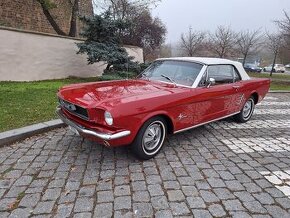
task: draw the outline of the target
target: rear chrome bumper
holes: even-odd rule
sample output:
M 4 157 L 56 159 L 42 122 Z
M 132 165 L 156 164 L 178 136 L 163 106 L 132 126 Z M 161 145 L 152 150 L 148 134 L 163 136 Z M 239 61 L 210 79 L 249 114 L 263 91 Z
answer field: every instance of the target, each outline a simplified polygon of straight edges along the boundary
M 96 137 L 107 141 L 117 139 L 130 135 L 132 133 L 128 130 L 127 130 L 113 134 L 108 134 L 94 131 L 86 128 L 78 124 L 67 118 L 63 112 L 62 111 L 60 106 L 59 105 L 56 109 L 56 112 L 60 119 L 65 123 L 78 131 L 78 133 L 83 134 L 81 133 L 88 135 Z

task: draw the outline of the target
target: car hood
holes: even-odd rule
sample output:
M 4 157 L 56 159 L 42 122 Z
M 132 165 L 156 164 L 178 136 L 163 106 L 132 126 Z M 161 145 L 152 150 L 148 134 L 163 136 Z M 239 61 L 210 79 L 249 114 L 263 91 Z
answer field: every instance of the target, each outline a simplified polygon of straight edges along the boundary
M 170 94 L 180 89 L 185 89 L 182 87 L 176 87 L 172 84 L 170 84 L 159 82 L 143 80 L 121 80 L 119 81 L 115 81 L 97 82 L 91 83 L 75 84 L 67 86 L 61 88 L 58 95 L 63 99 L 81 106 L 88 107 L 94 107 L 101 106 L 99 107 L 113 106 L 119 103 L 124 103 L 129 102 L 140 99 L 160 96 Z

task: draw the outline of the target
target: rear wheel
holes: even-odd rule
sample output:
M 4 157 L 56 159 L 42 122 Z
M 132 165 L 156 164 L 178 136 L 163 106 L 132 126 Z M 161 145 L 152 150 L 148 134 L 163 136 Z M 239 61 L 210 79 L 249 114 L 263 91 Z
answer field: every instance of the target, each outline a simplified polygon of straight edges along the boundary
M 145 160 L 147 160 L 155 156 L 161 149 L 164 143 L 165 138 L 167 133 L 167 128 L 166 121 L 161 117 L 153 117 L 144 123 L 131 146 L 134 153 L 138 158 Z
M 242 110 L 241 110 L 239 114 L 235 115 L 234 118 L 235 118 L 237 122 L 244 123 L 248 121 L 251 117 L 253 113 L 255 105 L 254 98 L 251 96 L 245 103 Z

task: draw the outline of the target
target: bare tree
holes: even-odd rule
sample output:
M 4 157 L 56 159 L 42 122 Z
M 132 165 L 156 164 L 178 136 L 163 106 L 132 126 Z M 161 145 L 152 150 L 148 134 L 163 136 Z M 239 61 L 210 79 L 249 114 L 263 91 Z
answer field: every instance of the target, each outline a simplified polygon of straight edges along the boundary
M 236 41 L 237 35 L 230 27 L 218 26 L 217 31 L 216 29 L 215 33 L 210 35 L 209 49 L 219 57 L 222 58 L 229 56 L 233 49 L 235 45 Z
M 283 34 L 285 34 L 289 39 L 290 37 L 290 17 L 286 11 L 284 11 L 284 16 L 285 16 L 283 20 L 277 21 L 274 22 L 278 25 L 278 26 Z
M 271 34 L 267 33 L 267 45 L 269 49 L 270 49 L 274 56 L 272 67 L 270 74 L 271 77 L 274 70 L 274 65 L 275 67 L 277 57 L 280 51 L 282 46 L 283 46 L 283 35 L 281 34 Z
M 260 30 L 251 31 L 247 30 L 239 33 L 237 41 L 237 49 L 243 56 L 243 65 L 245 65 L 246 60 L 249 54 L 250 54 L 256 51 L 261 44 L 261 40 L 262 34 L 261 36 Z
M 284 19 L 277 21 L 275 21 L 275 22 L 279 28 L 282 35 L 284 36 L 285 46 L 280 53 L 280 58 L 281 58 L 287 63 L 289 63 L 290 57 L 290 16 L 285 10 L 284 13 Z
M 191 56 L 190 57 L 194 56 L 202 43 L 205 39 L 206 35 L 204 32 L 192 31 L 192 29 L 190 26 L 187 34 L 182 33 L 181 36 L 181 48 L 186 51 L 187 56 Z
M 37 0 L 41 6 L 43 13 L 52 27 L 58 35 L 68 36 L 75 37 L 77 34 L 77 19 L 79 11 L 79 0 L 68 0 L 69 3 L 71 7 L 71 12 L 70 29 L 68 34 L 65 33 L 60 27 L 57 23 L 55 18 L 52 14 L 51 12 L 53 9 L 58 7 L 58 6 L 54 1 L 48 0 Z
M 95 9 L 100 12 L 104 12 L 109 11 L 112 15 L 114 19 L 120 19 L 122 20 L 127 18 L 132 14 L 140 13 L 143 11 L 152 7 L 156 7 L 159 1 L 160 2 L 162 1 L 160 0 L 92 0 Z

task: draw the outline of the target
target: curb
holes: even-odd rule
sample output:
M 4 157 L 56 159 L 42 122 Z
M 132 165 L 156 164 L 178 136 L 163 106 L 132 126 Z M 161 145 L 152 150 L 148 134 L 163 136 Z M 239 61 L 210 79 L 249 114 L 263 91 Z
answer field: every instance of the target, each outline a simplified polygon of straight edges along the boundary
M 276 90 L 278 91 L 275 90 L 273 91 L 269 91 L 269 93 L 290 93 L 290 91 Z
M 65 126 L 65 124 L 59 119 L 55 119 L 57 120 L 53 120 L 36 124 L 16 129 L 15 129 L 0 133 L 0 147 L 2 147 L 5 145 L 11 144 L 15 142 L 19 141 L 32 136 L 38 134 L 57 128 Z

